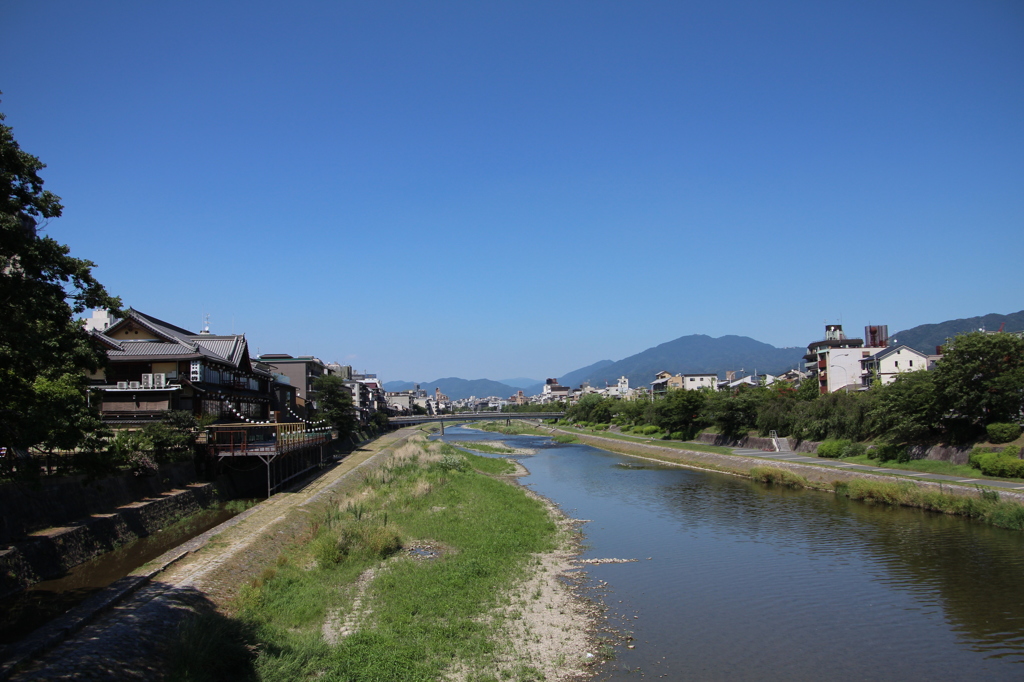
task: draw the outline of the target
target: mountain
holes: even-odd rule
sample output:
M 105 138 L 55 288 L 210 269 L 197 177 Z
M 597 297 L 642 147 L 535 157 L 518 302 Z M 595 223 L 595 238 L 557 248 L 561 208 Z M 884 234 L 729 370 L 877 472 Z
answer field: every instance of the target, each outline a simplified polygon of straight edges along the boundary
M 468 398 L 474 396 L 479 398 L 491 396 L 506 398 L 516 393 L 518 389 L 503 383 L 486 379 L 468 380 L 452 377 L 438 379 L 431 382 L 413 382 L 397 381 L 385 382 L 384 387 L 385 391 L 402 391 L 411 390 L 415 387 L 415 383 L 419 383 L 421 388 L 432 395 L 435 388 L 440 388 L 441 392 L 453 400 Z
M 674 374 L 714 373 L 724 378 L 726 370 L 745 370 L 746 374 L 754 372 L 778 374 L 794 367 L 803 367 L 802 357 L 807 352 L 804 347 L 778 348 L 748 337 L 731 335 L 715 338 L 704 335 L 689 335 L 667 342 L 616 362 L 604 361 L 569 373 L 560 378 L 560 384 L 575 387 L 588 380 L 592 386 L 599 387 L 616 382 L 624 374 L 633 386 L 644 386 L 650 383 L 658 371 L 668 371 Z
M 909 346 L 924 353 L 935 353 L 935 347 L 944 344 L 946 340 L 958 334 L 977 330 L 983 328 L 989 331 L 997 331 L 1005 322 L 1005 331 L 1024 331 L 1024 310 L 1006 315 L 994 314 L 946 321 L 941 323 L 920 325 L 891 335 L 889 341 Z
M 543 385 L 544 382 L 540 380 L 522 377 L 517 377 L 517 378 L 497 380 L 499 382 L 518 389 L 522 389 L 528 387 L 532 387 L 538 385 Z
M 557 377 L 561 385 L 573 387 L 577 387 L 583 382 L 589 380 L 588 377 L 598 374 L 604 368 L 615 363 L 610 360 L 602 360 L 583 368 L 575 370 L 559 377 Z M 539 394 L 543 391 L 544 382 L 538 382 L 537 384 L 523 388 L 524 394 L 528 396 Z M 603 384 L 591 382 L 596 387 L 603 387 Z

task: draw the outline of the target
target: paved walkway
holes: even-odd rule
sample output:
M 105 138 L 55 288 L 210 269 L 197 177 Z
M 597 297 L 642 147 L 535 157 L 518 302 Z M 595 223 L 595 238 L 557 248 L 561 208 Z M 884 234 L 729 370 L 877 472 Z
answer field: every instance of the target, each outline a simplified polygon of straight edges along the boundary
M 730 448 L 735 454 L 750 457 L 756 457 L 765 459 L 823 466 L 875 474 L 881 474 L 896 475 L 937 482 L 971 485 L 982 485 L 1013 490 L 1024 490 L 1024 485 L 1016 481 L 1007 481 L 989 478 L 968 478 L 946 475 L 851 463 L 823 458 L 814 457 L 794 452 L 768 452 L 756 449 L 738 448 Z

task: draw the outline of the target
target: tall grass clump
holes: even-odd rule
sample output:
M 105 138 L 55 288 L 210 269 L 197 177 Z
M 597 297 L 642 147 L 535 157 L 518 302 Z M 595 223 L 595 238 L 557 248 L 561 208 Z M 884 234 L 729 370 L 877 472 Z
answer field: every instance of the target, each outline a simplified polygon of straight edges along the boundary
M 1015 502 L 1001 501 L 996 491 L 980 490 L 979 496 L 957 495 L 921 488 L 910 482 L 893 482 L 862 479 L 832 483 L 836 492 L 852 499 L 868 502 L 913 507 L 976 519 L 999 527 L 1024 531 L 1024 505 Z
M 750 477 L 754 480 L 763 483 L 795 488 L 806 487 L 810 487 L 810 482 L 804 477 L 784 469 L 773 467 L 752 467 L 749 472 Z

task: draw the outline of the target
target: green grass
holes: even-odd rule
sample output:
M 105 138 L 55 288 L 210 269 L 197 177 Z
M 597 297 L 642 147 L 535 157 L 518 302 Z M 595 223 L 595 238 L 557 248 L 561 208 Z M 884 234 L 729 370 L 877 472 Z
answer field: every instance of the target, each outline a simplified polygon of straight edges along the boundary
M 512 448 L 494 445 L 484 442 L 479 442 L 449 441 L 450 444 L 461 448 L 489 454 L 514 454 L 516 451 Z
M 902 463 L 895 461 L 880 462 L 879 460 L 870 459 L 865 455 L 856 457 L 844 458 L 840 461 L 870 466 L 954 476 L 966 478 L 992 478 L 996 480 L 1022 480 L 988 477 L 984 476 L 979 470 L 965 464 L 961 465 L 945 461 L 920 459 Z
M 548 435 L 548 433 L 536 427 L 521 421 L 512 420 L 510 425 L 506 425 L 495 421 L 477 421 L 472 424 L 472 428 L 476 428 L 484 431 L 500 433 L 507 435 Z
M 259 653 L 249 659 L 256 680 L 437 680 L 454 662 L 484 662 L 495 650 L 495 624 L 484 618 L 523 572 L 532 553 L 553 550 L 559 532 L 544 506 L 519 488 L 484 474 L 507 473 L 513 466 L 507 460 L 475 456 L 443 444 L 436 456 L 393 459 L 366 477 L 366 485 L 358 503 L 334 503 L 319 511 L 305 536 L 258 579 L 244 588 L 237 604 L 237 617 L 221 625 L 189 621 L 179 637 L 174 680 L 211 679 L 198 676 L 202 661 L 180 653 L 196 638 L 222 642 L 227 658 L 244 646 Z M 320 631 L 331 610 L 348 611 L 352 606 L 354 583 L 369 568 L 379 569 L 362 600 L 372 606 L 358 632 L 332 646 L 325 641 Z M 397 552 L 398 544 L 425 540 L 448 549 L 439 559 L 417 561 L 400 554 L 380 568 L 383 561 Z
M 576 436 L 565 434 L 558 434 L 553 437 L 554 441 L 562 444 L 575 443 L 580 442 Z
M 648 443 L 661 446 L 678 449 L 729 455 L 734 455 L 733 451 L 726 447 L 688 441 L 659 440 L 650 436 L 644 436 L 605 431 L 598 431 L 559 424 L 556 428 L 583 435 L 593 435 L 628 442 Z
M 864 479 L 854 479 L 846 482 L 837 481 L 833 485 L 837 493 L 853 499 L 868 502 L 915 507 L 955 515 L 964 516 L 985 522 L 995 526 L 1016 530 L 1024 530 L 1024 505 L 999 500 L 998 491 L 980 490 L 980 497 L 957 495 L 921 488 L 908 481 L 883 482 Z
M 753 480 L 768 484 L 780 485 L 793 488 L 812 487 L 812 484 L 804 477 L 787 470 L 776 467 L 762 466 L 764 467 L 754 467 L 749 470 L 749 475 Z

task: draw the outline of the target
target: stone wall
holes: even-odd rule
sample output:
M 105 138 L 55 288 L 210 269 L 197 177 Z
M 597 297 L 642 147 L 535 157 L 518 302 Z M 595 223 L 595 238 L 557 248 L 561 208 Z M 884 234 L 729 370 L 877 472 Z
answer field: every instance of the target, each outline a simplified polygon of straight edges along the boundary
M 114 508 L 105 513 L 96 513 L 63 525 L 33 532 L 0 551 L 0 597 L 10 594 L 38 581 L 56 578 L 64 574 L 67 570 L 92 558 L 161 529 L 182 518 L 202 510 L 217 501 L 216 487 L 211 483 L 193 483 L 186 486 Z
M 110 513 L 114 508 L 180 488 L 197 480 L 195 468 L 192 461 L 161 465 L 157 475 L 137 477 L 127 473 L 101 478 L 90 482 L 84 475 L 44 478 L 36 483 L 11 483 L 0 485 L 0 545 L 24 539 L 28 534 L 48 528 L 62 526 L 93 514 Z

